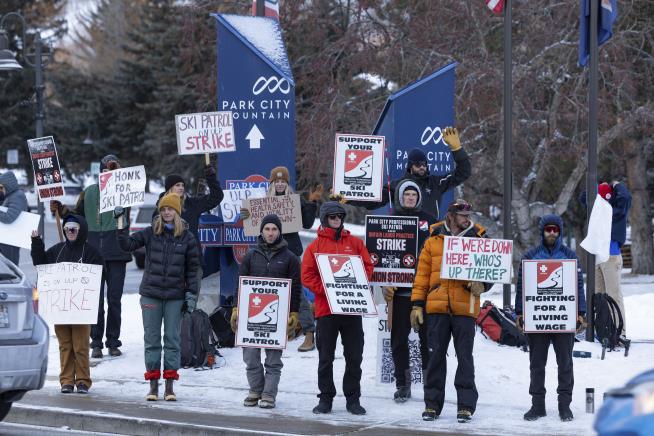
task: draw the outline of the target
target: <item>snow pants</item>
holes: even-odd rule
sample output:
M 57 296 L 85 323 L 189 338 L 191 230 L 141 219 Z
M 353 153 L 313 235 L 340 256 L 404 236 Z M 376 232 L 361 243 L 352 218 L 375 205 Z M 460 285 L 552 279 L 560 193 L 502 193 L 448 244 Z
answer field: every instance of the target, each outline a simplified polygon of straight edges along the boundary
M 621 290 L 621 275 L 623 264 L 623 260 L 621 255 L 611 255 L 607 261 L 596 266 L 595 270 L 596 276 L 596 292 L 606 294 L 614 299 L 618 305 L 622 316 L 624 325 L 622 334 L 626 336 L 626 318 L 623 297 Z
M 243 359 L 246 365 L 246 372 L 249 385 L 249 393 L 259 395 L 265 399 L 270 398 L 274 400 L 277 394 L 283 364 L 281 359 L 282 355 L 282 350 L 276 349 L 265 349 L 265 361 L 263 366 L 261 362 L 261 348 L 243 348 Z
M 106 289 L 107 310 L 106 329 L 106 344 L 107 348 L 117 348 L 123 345 L 119 339 L 121 326 L 121 303 L 126 273 L 126 262 L 122 261 L 106 261 L 103 274 L 103 279 L 101 284 L 99 309 L 98 312 L 97 324 L 91 327 L 91 348 L 103 348 L 103 337 L 105 333 L 105 318 L 104 299 Z
M 546 391 L 545 386 L 545 370 L 550 343 L 553 345 L 556 356 L 558 371 L 558 387 L 557 389 L 559 406 L 569 406 L 571 402 L 574 382 L 573 365 L 572 355 L 575 335 L 572 333 L 538 333 L 534 334 L 527 334 L 529 344 L 530 362 L 530 383 L 529 392 L 532 397 L 532 405 L 544 408 Z
M 411 386 L 411 380 L 406 380 L 407 371 L 410 375 L 410 361 L 409 336 L 411 327 L 410 320 L 410 313 L 412 309 L 412 305 L 410 296 L 401 296 L 395 295 L 392 300 L 392 311 L 391 347 L 394 366 L 394 373 L 396 381 L 396 387 Z M 411 350 L 414 352 L 419 351 L 421 359 L 421 367 L 423 371 L 423 378 L 428 362 L 427 326 L 424 323 L 419 331 L 419 350 Z

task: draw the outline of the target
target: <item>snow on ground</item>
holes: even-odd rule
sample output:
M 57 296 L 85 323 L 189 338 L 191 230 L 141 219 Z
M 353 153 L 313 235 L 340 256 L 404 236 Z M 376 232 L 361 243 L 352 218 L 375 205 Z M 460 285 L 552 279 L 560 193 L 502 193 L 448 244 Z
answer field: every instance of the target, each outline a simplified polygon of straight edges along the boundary
M 301 338 L 290 343 L 283 356 L 284 364 L 276 409 L 269 411 L 241 406 L 248 390 L 241 349 L 223 349 L 225 364 L 219 369 L 200 371 L 182 368 L 176 392 L 179 400 L 173 404 L 160 401 L 151 405 L 160 408 L 182 408 L 190 411 L 255 416 L 281 415 L 328 422 L 380 423 L 384 427 L 400 427 L 446 431 L 463 431 L 476 434 L 592 434 L 593 415 L 585 414 L 585 387 L 595 387 L 596 411 L 600 408 L 603 394 L 606 390 L 623 385 L 630 378 L 652 367 L 654 360 L 654 344 L 634 343 L 627 358 L 620 352 L 607 353 L 605 361 L 599 359 L 600 345 L 583 342 L 577 343 L 574 349 L 592 351 L 592 359 L 574 358 L 575 384 L 572 407 L 575 418 L 574 422 L 563 423 L 558 419 L 556 393 L 556 365 L 554 352 L 551 348 L 547 369 L 547 417 L 533 423 L 524 422 L 522 415 L 530 407 L 528 355 L 519 349 L 500 346 L 477 334 L 474 353 L 479 400 L 477 410 L 470 424 L 457 424 L 456 419 L 456 393 L 453 385 L 456 363 L 454 350 L 450 344 L 445 406 L 440 419 L 434 422 L 423 422 L 420 417 L 423 407 L 421 386 L 414 386 L 412 399 L 401 406 L 392 401 L 394 386 L 377 384 L 375 374 L 377 318 L 364 318 L 365 340 L 361 404 L 369 410 L 367 416 L 355 417 L 346 412 L 341 387 L 344 361 L 339 343 L 334 371 L 338 395 L 335 400 L 333 414 L 314 416 L 310 410 L 317 404 L 317 352 L 297 353 Z M 122 357 L 102 360 L 90 371 L 94 382 L 90 395 L 142 402 L 148 389 L 144 379 L 142 326 L 138 295 L 124 295 L 123 303 Z M 629 280 L 624 286 L 626 310 L 628 314 L 630 336 L 635 339 L 653 339 L 649 312 L 654 305 L 654 276 Z M 50 342 L 49 379 L 44 389 L 58 389 L 59 385 L 54 376 L 60 371 L 56 339 Z M 487 293 L 485 297 L 501 305 L 500 287 Z

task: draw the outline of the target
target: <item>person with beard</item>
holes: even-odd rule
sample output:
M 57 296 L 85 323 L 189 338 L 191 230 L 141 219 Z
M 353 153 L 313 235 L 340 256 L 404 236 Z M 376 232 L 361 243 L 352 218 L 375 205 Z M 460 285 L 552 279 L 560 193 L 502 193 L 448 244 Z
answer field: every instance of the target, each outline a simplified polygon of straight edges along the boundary
M 0 210 L 0 223 L 9 224 L 13 223 L 23 211 L 28 211 L 28 205 L 25 193 L 20 188 L 17 180 L 13 172 L 9 171 L 0 175 L 0 206 L 6 207 L 6 210 Z M 16 265 L 19 266 L 20 248 L 4 244 L 0 244 L 0 253 Z
M 74 324 L 66 325 L 58 324 L 53 327 L 59 343 L 60 363 L 60 373 L 59 377 L 62 393 L 72 393 L 76 386 L 79 394 L 86 394 L 92 385 L 89 362 L 89 340 L 91 325 L 85 325 Z M 44 243 L 37 230 L 32 231 L 31 254 L 34 265 L 51 264 L 62 262 L 72 262 L 90 264 L 103 265 L 103 260 L 100 254 L 92 245 L 87 242 L 88 227 L 83 217 L 69 213 L 63 221 L 63 230 L 65 241 L 54 245 L 46 251 Z
M 273 213 L 264 217 L 261 223 L 257 244 L 247 252 L 239 268 L 239 276 L 263 277 L 291 279 L 290 312 L 287 327 L 289 331 L 297 327 L 298 321 L 298 312 L 302 290 L 299 259 L 288 247 L 288 243 L 282 236 L 282 224 L 278 216 Z M 249 392 L 242 405 L 248 407 L 258 406 L 267 409 L 274 408 L 283 365 L 281 360 L 283 349 L 265 349 L 265 363 L 261 364 L 261 348 L 243 347 L 243 359 L 246 365 L 246 372 L 249 385 Z M 238 325 L 238 304 L 231 315 L 231 329 L 236 333 Z
M 575 333 L 528 333 L 530 365 L 530 383 L 529 392 L 532 398 L 532 406 L 528 412 L 524 414 L 524 420 L 533 421 L 546 416 L 545 399 L 545 370 L 550 343 L 554 348 L 558 369 L 558 406 L 559 416 L 562 421 L 573 421 L 573 414 L 570 408 L 574 381 L 572 352 L 575 338 Z M 574 251 L 563 244 L 563 221 L 557 214 L 543 216 L 539 223 L 540 244 L 529 249 L 524 255 L 522 260 L 540 259 L 577 259 L 577 309 L 578 313 L 577 328 L 583 327 L 586 308 L 583 275 L 578 259 Z M 523 298 L 522 261 L 517 276 L 515 303 L 515 309 L 518 316 L 517 325 L 523 330 Z
M 326 201 L 320 209 L 320 226 L 317 232 L 317 238 L 307 248 L 302 261 L 302 282 L 315 296 L 315 315 L 317 319 L 317 336 L 316 340 L 319 356 L 318 379 L 319 391 L 319 403 L 312 411 L 317 414 L 330 413 L 336 390 L 333 379 L 333 365 L 337 340 L 340 333 L 345 361 L 345 372 L 343 378 L 343 392 L 346 398 L 346 409 L 354 415 L 362 415 L 367 412 L 360 404 L 360 389 L 362 356 L 364 344 L 364 336 L 361 316 L 333 314 L 331 313 L 315 256 L 317 254 L 330 254 L 357 255 L 361 257 L 368 279 L 372 279 L 373 263 L 363 241 L 353 236 L 343 226 L 346 211 L 338 201 Z
M 424 323 L 424 311 L 427 313 L 427 335 L 430 353 L 424 384 L 425 409 L 422 415 L 423 420 L 432 421 L 438 418 L 444 405 L 446 373 L 446 357 L 451 337 L 453 340 L 458 364 L 454 381 L 457 394 L 457 420 L 461 423 L 469 422 L 476 409 L 478 394 L 475 384 L 473 350 L 475 331 L 475 322 L 480 310 L 480 295 L 489 289 L 493 284 L 460 280 L 442 279 L 440 275 L 445 236 L 453 236 L 475 238 L 487 238 L 486 229 L 470 220 L 472 209 L 469 203 L 461 198 L 449 204 L 445 220 L 432 225 L 430 229 L 431 233 L 420 254 L 411 298 L 413 305 L 410 317 L 412 327 L 418 332 Z
M 392 306 L 391 348 L 394 365 L 394 374 L 396 381 L 396 391 L 394 395 L 394 401 L 400 403 L 406 402 L 411 396 L 411 370 L 409 364 L 409 335 L 411 327 L 410 316 L 412 308 L 411 299 L 412 287 L 398 287 L 384 286 L 382 290 L 385 301 Z M 437 222 L 436 217 L 422 210 L 422 199 L 419 186 L 412 180 L 407 179 L 399 181 L 395 190 L 394 207 L 395 216 L 413 216 L 418 217 L 418 255 L 429 235 L 429 226 Z M 427 326 L 421 325 L 419 331 L 421 362 L 423 374 L 426 370 L 428 361 Z

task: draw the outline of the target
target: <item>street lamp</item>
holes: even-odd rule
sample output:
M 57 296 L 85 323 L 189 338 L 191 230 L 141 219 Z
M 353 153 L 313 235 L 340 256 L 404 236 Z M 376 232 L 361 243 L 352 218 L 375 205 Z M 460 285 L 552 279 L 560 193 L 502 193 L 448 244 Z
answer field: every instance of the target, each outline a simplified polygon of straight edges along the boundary
M 47 53 L 45 61 L 42 58 L 42 48 L 43 46 L 40 31 L 35 31 L 34 44 L 35 52 L 34 62 L 31 62 L 28 58 L 26 50 L 27 41 L 26 34 L 26 23 L 22 15 L 15 12 L 11 12 L 4 15 L 0 20 L 0 71 L 17 71 L 22 70 L 22 66 L 16 61 L 13 54 L 8 48 L 8 41 L 7 33 L 5 29 L 5 22 L 10 18 L 15 18 L 21 23 L 22 31 L 22 39 L 24 47 L 24 62 L 35 69 L 36 120 L 35 131 L 37 138 L 43 137 L 43 122 L 44 118 L 43 95 L 44 88 L 43 81 L 43 68 L 48 64 L 51 59 L 51 53 Z M 39 226 L 39 234 L 44 235 L 44 206 L 42 202 L 38 200 L 38 213 L 41 218 Z

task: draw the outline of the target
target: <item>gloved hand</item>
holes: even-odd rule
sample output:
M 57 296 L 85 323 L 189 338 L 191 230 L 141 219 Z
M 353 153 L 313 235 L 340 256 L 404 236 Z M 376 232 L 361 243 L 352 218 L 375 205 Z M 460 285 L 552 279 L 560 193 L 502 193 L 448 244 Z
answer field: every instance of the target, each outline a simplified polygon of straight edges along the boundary
M 300 326 L 298 318 L 298 312 L 290 312 L 287 325 L 287 335 L 289 335 L 294 332 L 298 330 L 299 326 Z
M 318 184 L 318 185 L 311 189 L 310 190 L 308 197 L 309 202 L 314 202 L 319 201 L 322 197 L 324 190 L 323 186 L 322 184 Z
M 185 295 L 185 300 L 183 306 L 183 311 L 184 311 L 190 314 L 191 313 L 196 309 L 197 301 L 197 295 L 191 292 L 186 292 Z
M 580 314 L 577 318 L 576 331 L 578 334 L 587 328 L 587 324 L 585 318 L 585 316 Z
M 516 325 L 521 332 L 524 332 L 524 322 L 523 315 L 518 315 L 516 321 Z
M 247 219 L 251 216 L 250 215 L 249 209 L 241 207 L 240 212 L 240 218 L 243 219 Z
M 238 308 L 234 307 L 232 311 L 231 317 L 230 320 L 230 325 L 233 332 L 235 333 L 237 332 L 238 320 Z
M 420 327 L 424 322 L 423 312 L 423 308 L 419 306 L 413 306 L 410 315 L 410 321 L 411 325 L 415 332 L 419 331 Z
M 346 204 L 348 200 L 344 198 L 345 197 L 341 194 L 335 194 L 331 193 L 329 197 L 329 200 L 332 201 L 336 201 L 342 204 Z
M 397 288 L 388 286 L 383 286 L 382 288 L 382 292 L 384 299 L 387 303 L 391 301 Z
M 50 200 L 50 212 L 53 214 L 59 212 L 59 215 L 61 215 L 62 203 L 56 200 L 52 200 L 51 202 Z
M 448 145 L 452 151 L 456 151 L 461 149 L 461 145 L 458 130 L 452 127 L 446 127 L 443 131 L 443 139 Z
M 204 168 L 204 173 L 206 178 L 215 178 L 216 174 L 216 168 L 212 165 L 206 165 Z
M 469 282 L 467 286 L 471 293 L 476 296 L 480 296 L 483 292 L 485 292 L 484 284 L 481 282 Z

